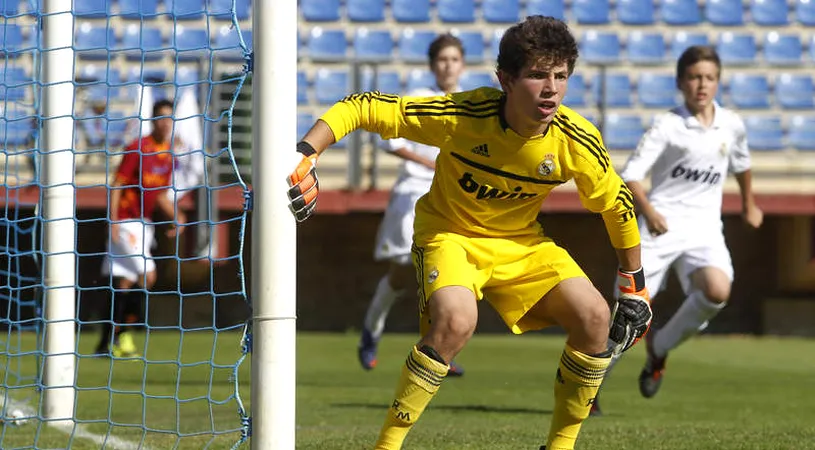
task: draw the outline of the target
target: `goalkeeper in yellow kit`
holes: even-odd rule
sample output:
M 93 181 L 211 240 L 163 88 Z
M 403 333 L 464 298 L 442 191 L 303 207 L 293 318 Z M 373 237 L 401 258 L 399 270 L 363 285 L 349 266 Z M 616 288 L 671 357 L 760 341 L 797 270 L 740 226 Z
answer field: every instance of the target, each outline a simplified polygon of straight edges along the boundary
M 318 156 L 330 145 L 359 127 L 379 134 L 386 139 L 400 137 L 440 148 L 431 190 L 417 202 L 414 229 L 413 258 L 418 279 L 421 340 L 409 352 L 375 449 L 400 449 L 408 432 L 437 391 L 448 371 L 448 364 L 466 344 L 477 326 L 477 301 L 487 299 L 515 334 L 558 324 L 569 334 L 555 375 L 555 404 L 546 449 L 573 449 L 581 424 L 588 414 L 613 353 L 628 349 L 647 331 L 652 316 L 640 261 L 640 240 L 630 192 L 613 169 L 599 133 L 591 123 L 561 103 L 578 56 L 576 41 L 564 23 L 551 17 L 532 16 L 505 31 L 500 46 L 496 71 L 503 90 L 486 88 L 434 97 L 402 97 L 373 92 L 351 95 L 331 107 L 296 146 L 303 158 L 288 180 L 292 212 L 302 222 L 314 211 L 319 187 L 316 168 Z M 611 308 L 568 253 L 545 235 L 536 218 L 549 191 L 573 178 L 582 202 L 588 210 L 601 214 L 619 260 L 619 298 Z

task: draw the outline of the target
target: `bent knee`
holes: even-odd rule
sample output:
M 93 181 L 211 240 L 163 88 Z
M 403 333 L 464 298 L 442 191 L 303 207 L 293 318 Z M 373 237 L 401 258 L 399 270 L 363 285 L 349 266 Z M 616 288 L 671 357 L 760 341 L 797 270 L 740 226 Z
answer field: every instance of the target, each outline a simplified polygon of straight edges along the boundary
M 610 310 L 608 305 L 602 297 L 599 297 L 597 301 L 590 304 L 581 314 L 581 319 L 584 329 L 589 330 L 600 330 L 601 334 L 608 334 L 610 323 Z
M 454 340 L 463 344 L 473 335 L 476 327 L 477 321 L 469 317 L 460 315 L 449 315 L 447 316 L 433 321 L 436 322 L 438 332 L 444 333 L 450 340 Z
M 706 289 L 703 293 L 704 295 L 710 302 L 719 304 L 727 302 L 729 300 L 730 292 L 730 287 L 723 287 L 721 288 Z

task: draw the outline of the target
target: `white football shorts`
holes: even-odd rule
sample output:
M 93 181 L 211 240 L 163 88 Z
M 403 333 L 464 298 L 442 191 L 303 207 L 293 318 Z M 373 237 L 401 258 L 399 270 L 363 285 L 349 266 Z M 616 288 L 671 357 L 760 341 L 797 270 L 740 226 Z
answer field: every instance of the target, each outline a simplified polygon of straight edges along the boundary
M 120 222 L 118 230 L 118 240 L 115 244 L 108 240 L 108 252 L 102 266 L 102 274 L 124 278 L 132 282 L 138 282 L 143 275 L 156 270 L 156 266 L 151 254 L 150 248 L 152 244 L 154 235 L 154 226 L 150 223 L 146 224 L 140 221 Z
M 411 264 L 411 251 L 416 202 L 424 193 L 410 192 L 392 192 L 390 199 L 377 233 L 374 255 L 376 261 L 390 260 L 403 265 Z

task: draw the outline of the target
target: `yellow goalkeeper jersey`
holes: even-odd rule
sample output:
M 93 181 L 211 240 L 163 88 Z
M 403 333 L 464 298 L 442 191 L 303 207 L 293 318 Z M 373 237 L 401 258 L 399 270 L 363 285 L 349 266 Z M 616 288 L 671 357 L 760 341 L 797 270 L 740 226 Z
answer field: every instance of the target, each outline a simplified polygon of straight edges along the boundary
M 504 92 L 493 88 L 480 88 L 475 90 L 434 97 L 403 97 L 375 92 L 350 95 L 334 105 L 321 118 L 331 129 L 337 141 L 358 127 L 379 134 L 385 139 L 400 137 L 440 148 L 431 190 L 417 202 L 414 230 L 417 237 L 429 237 L 438 232 L 451 232 L 471 237 L 513 237 L 543 233 L 536 218 L 546 197 L 555 188 L 574 178 L 583 205 L 592 212 L 601 213 L 614 248 L 629 248 L 639 244 L 639 234 L 633 209 L 633 196 L 613 168 L 598 131 L 589 121 L 562 104 L 545 133 L 528 139 L 518 135 L 508 126 L 503 117 Z

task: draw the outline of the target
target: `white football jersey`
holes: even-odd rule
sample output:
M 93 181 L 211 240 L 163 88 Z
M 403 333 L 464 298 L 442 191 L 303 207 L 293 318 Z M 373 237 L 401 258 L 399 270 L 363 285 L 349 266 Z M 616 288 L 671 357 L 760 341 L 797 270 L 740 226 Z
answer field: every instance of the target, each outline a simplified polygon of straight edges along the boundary
M 435 171 L 415 162 L 404 160 L 401 165 L 398 178 L 393 187 L 393 192 L 409 192 L 426 193 L 431 187 L 434 172 Z M 386 151 L 393 152 L 401 148 L 405 148 L 417 154 L 430 160 L 435 161 L 440 151 L 439 148 L 413 142 L 403 138 L 396 138 L 384 142 L 383 146 Z M 433 96 L 446 95 L 443 91 L 435 87 L 433 88 L 421 88 L 413 90 L 406 95 L 410 96 L 427 97 Z
M 709 127 L 703 127 L 684 106 L 675 108 L 656 118 L 653 125 L 642 138 L 636 150 L 629 159 L 621 172 L 624 181 L 641 181 L 651 172 L 651 187 L 648 197 L 655 209 L 667 219 L 702 221 L 720 221 L 723 186 L 727 173 L 741 173 L 750 169 L 750 158 L 744 123 L 735 112 L 714 104 L 715 112 L 713 124 Z

